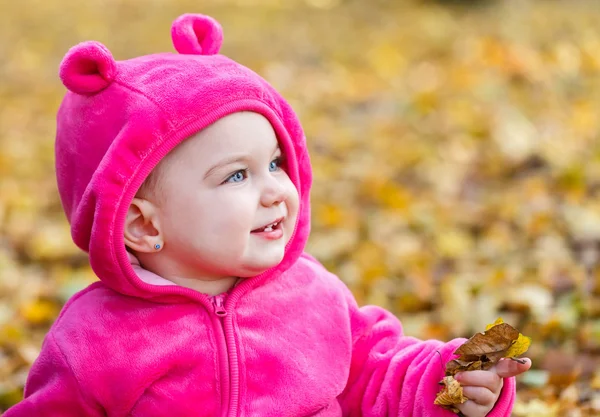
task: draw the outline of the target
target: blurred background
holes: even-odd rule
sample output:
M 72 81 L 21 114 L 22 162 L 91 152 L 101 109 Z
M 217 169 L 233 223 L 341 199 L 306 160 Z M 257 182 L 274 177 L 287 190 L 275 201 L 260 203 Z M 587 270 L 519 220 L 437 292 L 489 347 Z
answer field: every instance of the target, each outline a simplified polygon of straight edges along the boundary
M 44 335 L 67 298 L 95 280 L 84 254 L 75 248 L 56 191 L 53 160 L 55 114 L 65 90 L 56 73 L 65 51 L 80 41 L 92 39 L 103 42 L 118 60 L 160 51 L 171 51 L 170 23 L 184 11 L 211 14 L 223 24 L 225 36 L 222 52 L 261 74 L 288 98 L 304 124 L 314 165 L 313 231 L 308 250 L 348 284 L 361 304 L 375 303 L 398 314 L 408 334 L 422 338 L 470 337 L 500 316 L 534 341 L 528 353 L 535 369 L 519 378 L 519 397 L 513 416 L 600 416 L 600 291 L 598 266 L 600 256 L 600 6 L 596 0 L 423 1 L 419 0 L 133 0 L 24 0 L 0 5 L 0 411 L 20 400 L 28 369 L 37 356 Z

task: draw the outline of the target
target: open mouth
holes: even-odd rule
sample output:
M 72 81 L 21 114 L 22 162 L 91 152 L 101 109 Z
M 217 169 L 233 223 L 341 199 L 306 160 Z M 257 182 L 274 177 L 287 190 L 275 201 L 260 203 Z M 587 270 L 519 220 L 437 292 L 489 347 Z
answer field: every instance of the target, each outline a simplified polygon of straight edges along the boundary
M 252 233 L 256 233 L 267 232 L 265 233 L 271 232 L 280 228 L 283 220 L 283 218 L 280 218 L 274 222 L 266 225 L 260 228 L 252 230 Z

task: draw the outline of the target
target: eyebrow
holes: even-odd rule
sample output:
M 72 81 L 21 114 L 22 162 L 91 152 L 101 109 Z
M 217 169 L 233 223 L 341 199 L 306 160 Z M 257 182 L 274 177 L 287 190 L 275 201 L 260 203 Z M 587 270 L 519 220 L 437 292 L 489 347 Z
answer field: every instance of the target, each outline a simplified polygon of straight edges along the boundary
M 233 164 L 239 162 L 245 162 L 249 159 L 247 155 L 233 155 L 219 162 L 210 168 L 205 175 L 204 178 L 207 178 L 213 174 L 217 170 L 228 165 Z M 278 150 L 281 151 L 279 144 L 278 143 L 272 153 L 273 154 L 277 152 Z

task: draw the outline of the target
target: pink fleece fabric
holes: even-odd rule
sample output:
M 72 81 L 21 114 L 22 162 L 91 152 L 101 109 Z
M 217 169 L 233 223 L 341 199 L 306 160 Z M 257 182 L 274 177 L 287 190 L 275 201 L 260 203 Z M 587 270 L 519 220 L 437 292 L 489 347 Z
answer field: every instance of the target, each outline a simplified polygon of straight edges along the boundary
M 269 84 L 253 72 L 218 53 L 223 38 L 220 25 L 208 16 L 187 14 L 174 21 L 171 35 L 178 54 L 162 53 L 116 62 L 107 48 L 96 42 L 84 42 L 69 50 L 61 65 L 60 76 L 68 91 L 57 114 L 56 167 L 59 190 L 75 243 L 89 254 L 91 266 L 101 280 L 70 298 L 45 339 L 40 355 L 29 373 L 23 401 L 7 411 L 4 417 L 157 416 L 197 417 L 217 416 L 454 416 L 433 404 L 443 373 L 442 364 L 451 359 L 462 338 L 445 343 L 436 340 L 422 341 L 404 335 L 399 321 L 389 312 L 374 306 L 359 308 L 347 287 L 304 251 L 310 228 L 309 194 L 312 174 L 302 127 L 292 109 Z M 272 123 L 287 158 L 289 175 L 300 193 L 299 219 L 282 263 L 263 274 L 242 281 L 223 298 L 225 313 L 216 314 L 215 298 L 174 285 L 134 264 L 125 249 L 123 237 L 125 213 L 140 184 L 161 159 L 181 141 L 230 113 L 250 110 L 262 114 Z M 490 417 L 509 416 L 516 395 L 513 378 L 506 380 L 502 393 Z

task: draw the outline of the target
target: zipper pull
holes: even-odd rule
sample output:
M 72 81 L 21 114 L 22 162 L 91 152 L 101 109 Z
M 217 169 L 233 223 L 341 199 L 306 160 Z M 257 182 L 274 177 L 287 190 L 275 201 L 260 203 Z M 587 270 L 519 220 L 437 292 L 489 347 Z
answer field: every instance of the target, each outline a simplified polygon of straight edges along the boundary
M 217 295 L 212 298 L 212 299 L 214 306 L 215 314 L 220 317 L 224 317 L 228 314 L 227 313 L 224 307 L 223 296 L 221 295 Z

